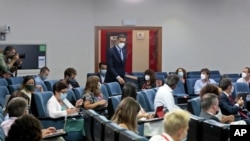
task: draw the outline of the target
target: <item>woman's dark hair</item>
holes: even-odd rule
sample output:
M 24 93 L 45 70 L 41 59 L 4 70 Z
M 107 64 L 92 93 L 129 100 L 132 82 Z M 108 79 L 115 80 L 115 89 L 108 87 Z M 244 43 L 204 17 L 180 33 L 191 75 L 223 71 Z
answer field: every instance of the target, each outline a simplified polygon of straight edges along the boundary
M 53 90 L 54 96 L 56 92 L 59 92 L 64 89 L 68 88 L 68 87 L 64 82 L 60 81 L 56 82 L 53 86 Z
M 130 82 L 129 82 L 125 84 L 122 90 L 122 94 L 121 99 L 122 100 L 126 97 L 131 97 L 135 99 L 136 101 L 137 94 L 136 87 L 134 83 Z
M 155 83 L 156 78 L 154 70 L 150 69 L 148 69 L 144 72 L 144 76 L 147 75 L 151 76 L 150 77 L 150 83 L 153 84 Z
M 11 126 L 9 132 L 8 131 L 8 135 L 5 140 L 6 141 L 42 141 L 42 133 L 41 129 L 42 129 L 41 125 L 38 119 L 31 115 L 25 115 L 15 120 L 15 121 Z
M 178 74 L 179 69 L 181 69 L 183 72 L 183 78 L 186 78 L 187 77 L 187 73 L 185 69 L 183 68 L 177 68 L 176 71 L 177 76 Z
M 218 97 L 220 94 L 219 86 L 218 88 L 216 85 L 208 83 L 207 85 L 203 87 L 200 91 L 200 97 L 201 97 L 206 94 L 208 93 L 212 93 L 217 95 Z

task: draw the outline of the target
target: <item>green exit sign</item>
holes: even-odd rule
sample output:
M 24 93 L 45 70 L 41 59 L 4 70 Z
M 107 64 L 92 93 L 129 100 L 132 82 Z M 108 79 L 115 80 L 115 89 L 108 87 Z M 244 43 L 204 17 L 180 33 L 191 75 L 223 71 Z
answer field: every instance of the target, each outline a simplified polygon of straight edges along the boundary
M 46 45 L 44 44 L 39 46 L 39 51 L 41 52 L 45 52 L 46 50 Z

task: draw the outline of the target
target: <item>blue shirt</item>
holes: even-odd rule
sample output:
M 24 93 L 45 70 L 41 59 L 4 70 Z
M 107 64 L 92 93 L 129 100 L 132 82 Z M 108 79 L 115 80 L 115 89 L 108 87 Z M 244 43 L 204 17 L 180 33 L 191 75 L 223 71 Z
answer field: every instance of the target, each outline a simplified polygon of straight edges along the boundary
M 200 80 L 196 80 L 194 87 L 195 94 L 199 94 L 201 89 L 209 83 L 216 84 L 216 83 L 213 79 L 209 79 L 209 81 L 205 82 L 203 80 L 199 79 Z

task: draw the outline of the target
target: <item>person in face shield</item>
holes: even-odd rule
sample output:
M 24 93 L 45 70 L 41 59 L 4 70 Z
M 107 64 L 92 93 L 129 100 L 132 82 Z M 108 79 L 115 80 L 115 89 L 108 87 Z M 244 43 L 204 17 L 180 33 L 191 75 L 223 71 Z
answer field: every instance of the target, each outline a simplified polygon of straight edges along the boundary
M 215 80 L 211 79 L 210 78 L 210 73 L 209 69 L 205 68 L 204 68 L 202 69 L 201 70 L 201 74 L 200 79 L 196 80 L 194 87 L 194 90 L 195 94 L 199 94 L 201 89 L 206 85 L 209 83 L 216 84 Z
M 145 69 L 144 76 L 142 77 L 138 77 L 131 75 L 126 75 L 126 77 L 131 79 L 139 81 L 138 82 L 138 88 L 143 90 L 148 89 L 149 89 L 162 86 L 163 84 L 162 80 L 156 78 L 155 72 L 151 69 L 147 69 L 146 71 Z

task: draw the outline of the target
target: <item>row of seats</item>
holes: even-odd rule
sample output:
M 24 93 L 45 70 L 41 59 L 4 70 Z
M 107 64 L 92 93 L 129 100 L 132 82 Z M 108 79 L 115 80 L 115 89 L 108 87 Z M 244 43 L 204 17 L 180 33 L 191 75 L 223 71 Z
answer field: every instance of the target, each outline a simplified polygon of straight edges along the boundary
M 193 115 L 192 115 L 190 120 L 189 122 L 189 126 L 187 138 L 187 141 L 224 141 L 228 141 L 230 137 L 230 127 L 228 124 L 224 124 L 213 120 L 206 120 L 200 117 Z
M 88 141 L 148 141 L 148 139 L 133 132 L 126 129 L 122 128 L 115 123 L 109 120 L 105 117 L 98 114 L 95 111 L 91 110 L 86 110 L 85 113 L 85 129 L 86 137 Z

